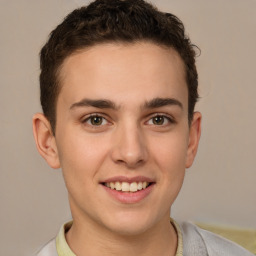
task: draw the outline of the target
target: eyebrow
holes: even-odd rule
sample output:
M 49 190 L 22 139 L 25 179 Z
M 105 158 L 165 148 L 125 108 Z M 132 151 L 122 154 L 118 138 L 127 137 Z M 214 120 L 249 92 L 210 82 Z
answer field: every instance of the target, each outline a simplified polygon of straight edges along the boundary
M 85 99 L 87 98 L 83 99 L 82 100 L 71 105 L 70 108 L 71 109 L 78 107 L 94 107 L 104 109 L 112 109 L 117 110 L 118 108 L 115 104 L 115 103 L 109 100 L 101 99 L 96 100 L 90 99 Z
M 183 108 L 183 106 L 181 102 L 176 99 L 172 98 L 155 98 L 151 100 L 146 102 L 143 107 L 143 108 L 150 109 L 157 108 L 170 105 L 179 106 L 182 110 Z
M 75 103 L 70 106 L 70 109 L 73 109 L 77 107 L 94 107 L 102 109 L 111 109 L 116 110 L 120 108 L 119 106 L 118 106 L 113 102 L 109 100 L 103 99 L 96 99 L 98 100 L 89 99 L 85 98 L 80 101 Z M 181 102 L 176 99 L 172 98 L 155 98 L 153 99 L 145 102 L 142 107 L 144 109 L 150 109 L 157 108 L 170 105 L 179 106 L 182 110 L 183 108 L 183 106 Z

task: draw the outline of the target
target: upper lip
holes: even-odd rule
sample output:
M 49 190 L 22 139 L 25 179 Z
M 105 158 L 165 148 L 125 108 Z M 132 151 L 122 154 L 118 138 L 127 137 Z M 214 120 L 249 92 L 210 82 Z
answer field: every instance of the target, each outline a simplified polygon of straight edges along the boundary
M 136 176 L 132 177 L 122 176 L 116 176 L 109 178 L 104 180 L 104 181 L 100 182 L 102 183 L 117 182 L 117 181 L 122 182 L 126 182 L 130 183 L 135 182 L 143 182 L 145 181 L 150 183 L 154 182 L 154 180 L 148 177 L 144 176 Z

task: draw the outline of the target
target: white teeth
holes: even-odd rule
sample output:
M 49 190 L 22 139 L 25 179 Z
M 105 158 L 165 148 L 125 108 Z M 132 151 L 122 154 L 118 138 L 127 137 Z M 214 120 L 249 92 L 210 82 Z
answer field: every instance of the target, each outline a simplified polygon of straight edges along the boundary
M 119 191 L 122 190 L 122 184 L 119 182 L 115 182 L 115 189 Z
M 139 189 L 137 189 L 138 186 L 136 182 L 132 182 L 129 186 L 129 191 L 134 192 L 135 192 Z
M 125 182 L 122 182 L 122 191 L 125 192 L 129 192 L 130 191 L 130 187 L 129 183 Z
M 113 189 L 115 188 L 115 184 L 112 182 L 110 182 L 110 188 Z M 108 183 L 107 182 L 107 184 L 108 184 Z
M 114 189 L 118 191 L 127 192 L 136 192 L 140 190 L 144 189 L 148 187 L 149 183 L 145 181 L 143 182 L 134 182 L 130 183 L 126 182 L 120 182 L 116 181 L 118 182 L 109 182 L 105 183 L 105 186 L 109 188 Z

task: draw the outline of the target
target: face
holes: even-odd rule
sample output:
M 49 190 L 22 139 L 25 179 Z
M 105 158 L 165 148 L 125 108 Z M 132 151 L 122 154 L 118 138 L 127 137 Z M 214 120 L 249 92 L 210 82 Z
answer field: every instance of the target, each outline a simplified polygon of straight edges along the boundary
M 182 185 L 185 169 L 192 164 L 196 150 L 200 131 L 200 118 L 199 113 L 194 119 L 191 126 L 188 125 L 188 95 L 183 64 L 182 60 L 174 50 L 160 47 L 150 43 L 138 43 L 134 44 L 104 44 L 92 47 L 74 54 L 66 59 L 60 73 L 60 78 L 62 87 L 57 102 L 57 111 L 56 134 L 54 141 L 56 145 L 56 160 L 60 163 L 68 191 L 71 209 L 74 220 L 86 223 L 95 223 L 102 228 L 122 234 L 138 234 L 155 226 L 163 220 L 169 220 L 171 206 L 177 196 Z

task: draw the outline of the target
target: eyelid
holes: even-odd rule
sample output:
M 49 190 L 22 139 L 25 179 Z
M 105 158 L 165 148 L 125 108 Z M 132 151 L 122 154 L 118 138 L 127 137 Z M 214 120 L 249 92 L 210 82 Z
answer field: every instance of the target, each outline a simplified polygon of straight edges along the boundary
M 106 120 L 108 122 L 106 123 L 111 123 L 109 120 L 109 119 L 105 114 L 97 112 L 93 112 L 93 113 L 88 114 L 82 117 L 81 120 L 82 123 L 86 123 L 91 117 L 100 117 Z M 105 124 L 103 125 L 98 125 L 101 126 L 107 125 Z M 94 125 L 89 125 L 92 126 Z
M 150 121 L 148 120 L 151 120 L 155 117 L 160 116 L 166 118 L 170 124 L 172 124 L 176 123 L 176 121 L 173 116 L 169 115 L 171 114 L 163 113 L 155 113 L 153 114 L 148 116 L 146 123 Z M 154 125 L 153 123 L 152 125 Z M 162 126 L 164 126 L 163 124 Z
M 107 124 L 99 125 L 99 127 L 102 126 L 100 127 L 113 123 L 109 120 L 111 119 L 104 113 L 98 112 L 94 112 L 89 114 L 88 114 L 82 117 L 81 120 L 82 123 L 86 123 L 91 117 L 101 117 L 107 121 Z M 148 115 L 146 118 L 146 122 L 144 123 L 147 123 L 155 117 L 160 116 L 167 119 L 170 124 L 172 124 L 176 123 L 176 121 L 174 117 L 172 115 L 165 113 L 157 112 L 159 113 L 155 113 Z M 92 125 L 88 124 L 91 126 L 94 126 Z M 162 126 L 164 126 L 163 124 Z

